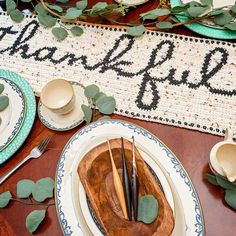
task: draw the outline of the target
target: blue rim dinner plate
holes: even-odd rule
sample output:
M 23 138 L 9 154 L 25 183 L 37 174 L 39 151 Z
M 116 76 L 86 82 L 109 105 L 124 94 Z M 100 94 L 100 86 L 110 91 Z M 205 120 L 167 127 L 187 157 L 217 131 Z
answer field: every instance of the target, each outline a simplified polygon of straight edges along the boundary
M 18 85 L 12 81 L 6 78 L 0 77 L 0 83 L 6 84 L 10 87 L 12 92 L 14 92 L 14 96 L 18 96 L 18 98 L 20 101 L 21 106 L 19 106 L 19 109 L 16 114 L 13 115 L 13 116 L 16 115 L 14 119 L 14 124 L 12 124 L 8 119 L 8 124 L 6 125 L 8 132 L 7 130 L 8 135 L 3 139 L 4 141 L 4 143 L 0 144 L 0 151 L 7 147 L 17 134 L 21 128 L 22 125 L 24 120 L 26 109 L 25 97 L 23 93 Z M 12 104 L 12 106 L 11 110 L 15 110 L 14 109 L 15 104 Z M 3 95 L 5 91 L 5 89 L 4 88 Z M 10 120 L 12 117 L 12 115 L 11 115 Z
M 167 146 L 163 143 L 154 135 L 140 126 L 124 121 L 110 119 L 112 120 L 98 121 L 90 124 L 81 129 L 76 133 L 71 138 L 65 146 L 61 154 L 58 164 L 55 179 L 55 191 L 56 207 L 59 220 L 64 235 L 69 236 L 82 236 L 86 235 L 86 227 L 82 219 L 79 219 L 75 209 L 75 200 L 74 196 L 79 194 L 75 191 L 77 184 L 77 180 L 72 180 L 75 176 L 73 171 L 77 170 L 76 159 L 82 158 L 86 152 L 86 147 L 90 145 L 94 141 L 94 137 L 113 137 L 114 135 L 125 138 L 134 136 L 137 145 L 141 145 L 147 150 L 150 155 L 158 159 L 158 162 L 164 167 L 166 172 L 173 183 L 180 199 L 185 219 L 185 224 L 184 228 L 186 236 L 205 236 L 205 231 L 204 218 L 200 202 L 195 189 L 186 171 L 180 162 Z
M 198 23 L 191 23 L 186 25 L 185 26 L 192 31 L 201 35 L 213 38 L 220 39 L 227 39 L 229 40 L 236 39 L 236 32 L 234 31 L 223 29 L 216 28 L 202 24 Z M 171 0 L 170 3 L 172 8 L 177 6 L 181 5 L 181 0 Z M 181 22 L 183 22 L 189 19 L 188 17 L 184 16 L 176 16 L 177 19 Z
M 2 77 L 8 79 L 12 81 L 17 85 L 19 86 L 25 97 L 26 105 L 26 109 L 25 118 L 21 127 L 21 128 L 18 133 L 7 147 L 1 151 L 0 152 L 0 164 L 1 164 L 10 158 L 21 146 L 24 142 L 28 136 L 34 123 L 36 111 L 36 102 L 34 94 L 32 89 L 27 81 L 20 76 L 13 72 L 12 72 L 5 70 L 0 70 L 0 77 Z

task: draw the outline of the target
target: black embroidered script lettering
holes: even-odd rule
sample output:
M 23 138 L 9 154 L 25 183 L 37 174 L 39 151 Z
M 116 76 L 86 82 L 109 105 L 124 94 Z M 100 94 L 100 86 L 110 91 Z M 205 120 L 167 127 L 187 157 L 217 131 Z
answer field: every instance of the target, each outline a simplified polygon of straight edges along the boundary
M 158 75 L 153 76 L 153 69 L 161 66 L 168 61 L 172 59 L 175 46 L 174 41 L 168 40 L 161 40 L 152 51 L 148 60 L 148 63 L 142 68 L 136 67 L 138 71 L 130 71 L 129 66 L 133 65 L 132 56 L 128 60 L 123 58 L 129 53 L 130 53 L 135 43 L 135 38 L 128 35 L 124 34 L 117 38 L 109 51 L 95 64 L 89 64 L 88 57 L 85 55 L 77 55 L 68 52 L 64 55 L 56 56 L 59 52 L 59 49 L 55 46 L 45 46 L 34 51 L 30 46 L 30 41 L 36 34 L 40 24 L 34 19 L 19 32 L 13 30 L 13 26 L 0 28 L 0 40 L 2 40 L 9 35 L 14 35 L 19 33 L 12 45 L 4 49 L 0 50 L 0 53 L 7 53 L 11 56 L 17 53 L 24 59 L 32 58 L 36 61 L 43 61 L 47 60 L 56 65 L 66 61 L 69 66 L 81 64 L 84 69 L 90 71 L 98 69 L 99 73 L 104 73 L 110 70 L 115 71 L 118 76 L 127 77 L 131 79 L 136 76 L 142 76 L 142 80 L 140 84 L 139 91 L 135 102 L 138 108 L 146 110 L 155 110 L 158 105 L 160 97 L 158 89 L 158 84 L 166 82 L 174 86 L 186 85 L 191 89 L 197 89 L 201 86 L 206 87 L 211 94 L 226 95 L 231 96 L 236 95 L 236 89 L 229 90 L 221 89 L 214 86 L 214 76 L 227 64 L 229 55 L 226 49 L 218 47 L 206 53 L 203 61 L 202 68 L 200 72 L 199 82 L 195 83 L 188 81 L 191 71 L 189 70 L 183 70 L 180 80 L 175 78 L 176 70 L 173 66 L 166 70 L 166 75 Z M 149 100 L 148 104 L 144 102 L 147 93 Z M 211 66 L 214 59 L 214 67 Z M 217 60 L 213 57 L 217 56 Z

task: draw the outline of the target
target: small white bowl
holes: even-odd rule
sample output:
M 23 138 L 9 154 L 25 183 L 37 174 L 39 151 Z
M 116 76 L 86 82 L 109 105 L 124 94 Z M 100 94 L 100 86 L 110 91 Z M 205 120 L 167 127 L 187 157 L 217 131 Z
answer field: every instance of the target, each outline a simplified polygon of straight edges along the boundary
M 42 104 L 53 112 L 57 114 L 63 115 L 69 113 L 74 107 L 75 101 L 75 97 L 74 90 L 70 82 L 67 81 L 63 79 L 55 79 L 46 84 L 42 89 L 40 97 Z

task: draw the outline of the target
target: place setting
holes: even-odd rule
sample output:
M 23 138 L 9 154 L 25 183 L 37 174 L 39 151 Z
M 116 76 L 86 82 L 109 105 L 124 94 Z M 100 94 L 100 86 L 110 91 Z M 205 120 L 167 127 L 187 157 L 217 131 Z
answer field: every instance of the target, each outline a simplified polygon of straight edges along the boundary
M 0 142 L 0 164 L 1 164 L 11 157 L 21 146 L 24 142 L 30 132 L 34 122 L 36 111 L 36 103 L 34 94 L 32 89 L 28 82 L 24 79 L 18 75 L 12 72 L 4 70 L 0 70 L 0 87 L 1 91 L 0 98 L 0 104 L 1 108 L 0 111 L 0 131 L 1 135 Z
M 236 2 L 232 0 L 219 1 L 215 0 L 171 0 L 167 1 L 147 0 L 133 0 L 101 2 L 82 0 L 76 2 L 66 1 L 49 2 L 42 0 L 38 2 L 8 0 L 5 4 L 1 4 L 0 21 L 1 38 L 0 43 L 0 187 L 0 235 L 24 235 L 33 234 L 77 236 L 189 236 L 233 235 L 235 231 L 234 215 L 236 208 L 236 98 L 235 42 L 236 36 Z M 16 210 L 22 210 L 21 214 L 15 214 Z
M 56 198 L 57 210 L 61 224 L 64 233 L 69 232 L 73 235 L 103 235 L 108 233 L 110 235 L 115 235 L 120 226 L 119 233 L 125 235 L 129 234 L 134 235 L 137 230 L 147 235 L 166 229 L 167 231 L 162 231 L 163 235 L 199 235 L 204 235 L 204 222 L 200 203 L 194 188 L 187 174 L 176 157 L 172 153 L 163 143 L 151 134 L 136 125 L 120 120 L 109 120 L 94 123 L 83 129 L 71 138 L 63 151 L 58 165 L 56 179 Z M 122 164 L 123 156 L 122 151 L 126 154 L 127 168 L 130 170 L 133 164 L 131 162 L 133 157 L 132 150 L 136 152 L 137 173 L 139 180 L 139 195 L 152 194 L 154 190 L 151 188 L 157 188 L 160 195 L 158 200 L 159 208 L 158 212 L 163 220 L 163 226 L 159 230 L 155 223 L 149 222 L 147 226 L 139 221 L 134 221 L 133 217 L 128 220 L 123 217 L 120 211 L 123 204 L 117 205 L 117 199 L 114 198 L 112 191 L 116 191 L 116 184 L 111 181 L 114 179 L 113 167 L 110 166 L 108 142 L 109 143 L 116 167 L 118 176 L 122 176 L 124 185 L 124 164 Z M 109 224 L 114 217 L 119 218 L 115 227 Z M 148 210 L 144 218 L 149 216 Z M 122 137 L 124 145 L 124 152 L 122 144 Z M 174 171 L 179 167 L 179 172 Z M 131 141 L 133 136 L 135 141 Z

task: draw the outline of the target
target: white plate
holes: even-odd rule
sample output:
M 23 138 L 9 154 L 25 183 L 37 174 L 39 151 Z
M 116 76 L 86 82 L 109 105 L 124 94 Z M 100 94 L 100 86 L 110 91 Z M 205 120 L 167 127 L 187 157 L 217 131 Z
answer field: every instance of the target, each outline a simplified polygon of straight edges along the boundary
M 175 210 L 176 223 L 180 231 L 184 229 L 185 233 L 180 235 L 193 236 L 200 236 L 205 235 L 203 215 L 198 197 L 189 177 L 179 161 L 169 149 L 156 137 L 144 129 L 131 123 L 119 120 L 107 120 L 93 123 L 85 127 L 79 131 L 73 136 L 65 147 L 62 153 L 58 164 L 56 176 L 56 205 L 60 223 L 63 231 L 65 235 L 92 235 L 84 219 L 79 205 L 77 208 L 77 213 L 74 209 L 73 197 L 71 193 L 74 188 L 76 188 L 76 181 L 72 178 L 75 161 L 74 162 L 76 156 L 82 156 L 86 151 L 85 149 L 93 137 L 99 137 L 103 136 L 114 137 L 118 137 L 130 138 L 133 134 L 134 136 L 138 147 L 145 151 L 149 157 L 156 157 L 158 165 L 162 170 L 171 187 L 173 192 L 175 209 L 180 209 L 177 211 Z
M 99 236 L 103 235 L 101 231 L 101 226 L 96 218 L 93 214 L 91 208 L 88 204 L 86 194 L 82 184 L 77 173 L 77 169 L 79 164 L 83 157 L 76 155 L 75 160 L 73 165 L 72 178 L 72 185 L 76 187 L 72 187 L 72 199 L 76 216 L 79 217 L 78 207 L 80 204 L 83 216 L 93 235 Z M 174 213 L 174 200 L 172 194 L 172 192 L 167 180 L 161 170 L 158 166 L 147 154 L 140 150 L 139 151 L 144 160 L 148 165 L 154 173 L 154 176 L 161 185 L 166 198 L 170 205 Z M 115 137 L 106 137 L 108 136 L 101 137 L 95 136 L 97 137 L 92 137 L 90 142 L 84 147 L 87 152 L 91 150 L 95 147 L 104 142 L 106 142 L 107 138 L 111 139 Z M 78 222 L 81 219 L 77 218 Z M 78 192 L 79 193 L 79 200 L 78 198 Z M 78 200 L 80 201 L 78 205 Z
M 115 0 L 117 3 L 128 6 L 134 6 L 143 4 L 149 1 L 150 0 Z
M 8 144 L 12 141 L 19 131 L 23 123 L 25 114 L 25 100 L 24 95 L 21 90 L 15 83 L 8 79 L 1 77 L 0 78 L 0 84 L 3 84 L 5 88 L 3 92 L 0 96 L 3 95 L 7 95 L 9 98 L 9 105 L 4 111 L 0 112 L 0 116 L 2 120 L 2 122 L 0 125 L 0 151 L 7 147 Z
M 39 101 L 38 108 L 38 114 L 41 121 L 44 125 L 50 129 L 58 131 L 64 131 L 72 129 L 76 127 L 82 123 L 83 121 L 84 114 L 81 108 L 82 103 L 83 104 L 88 105 L 88 101 L 84 94 L 84 87 L 77 82 L 71 81 L 71 83 L 73 86 L 75 93 L 76 97 L 75 106 L 74 108 L 70 113 L 63 115 L 56 114 L 47 108 L 40 102 Z

